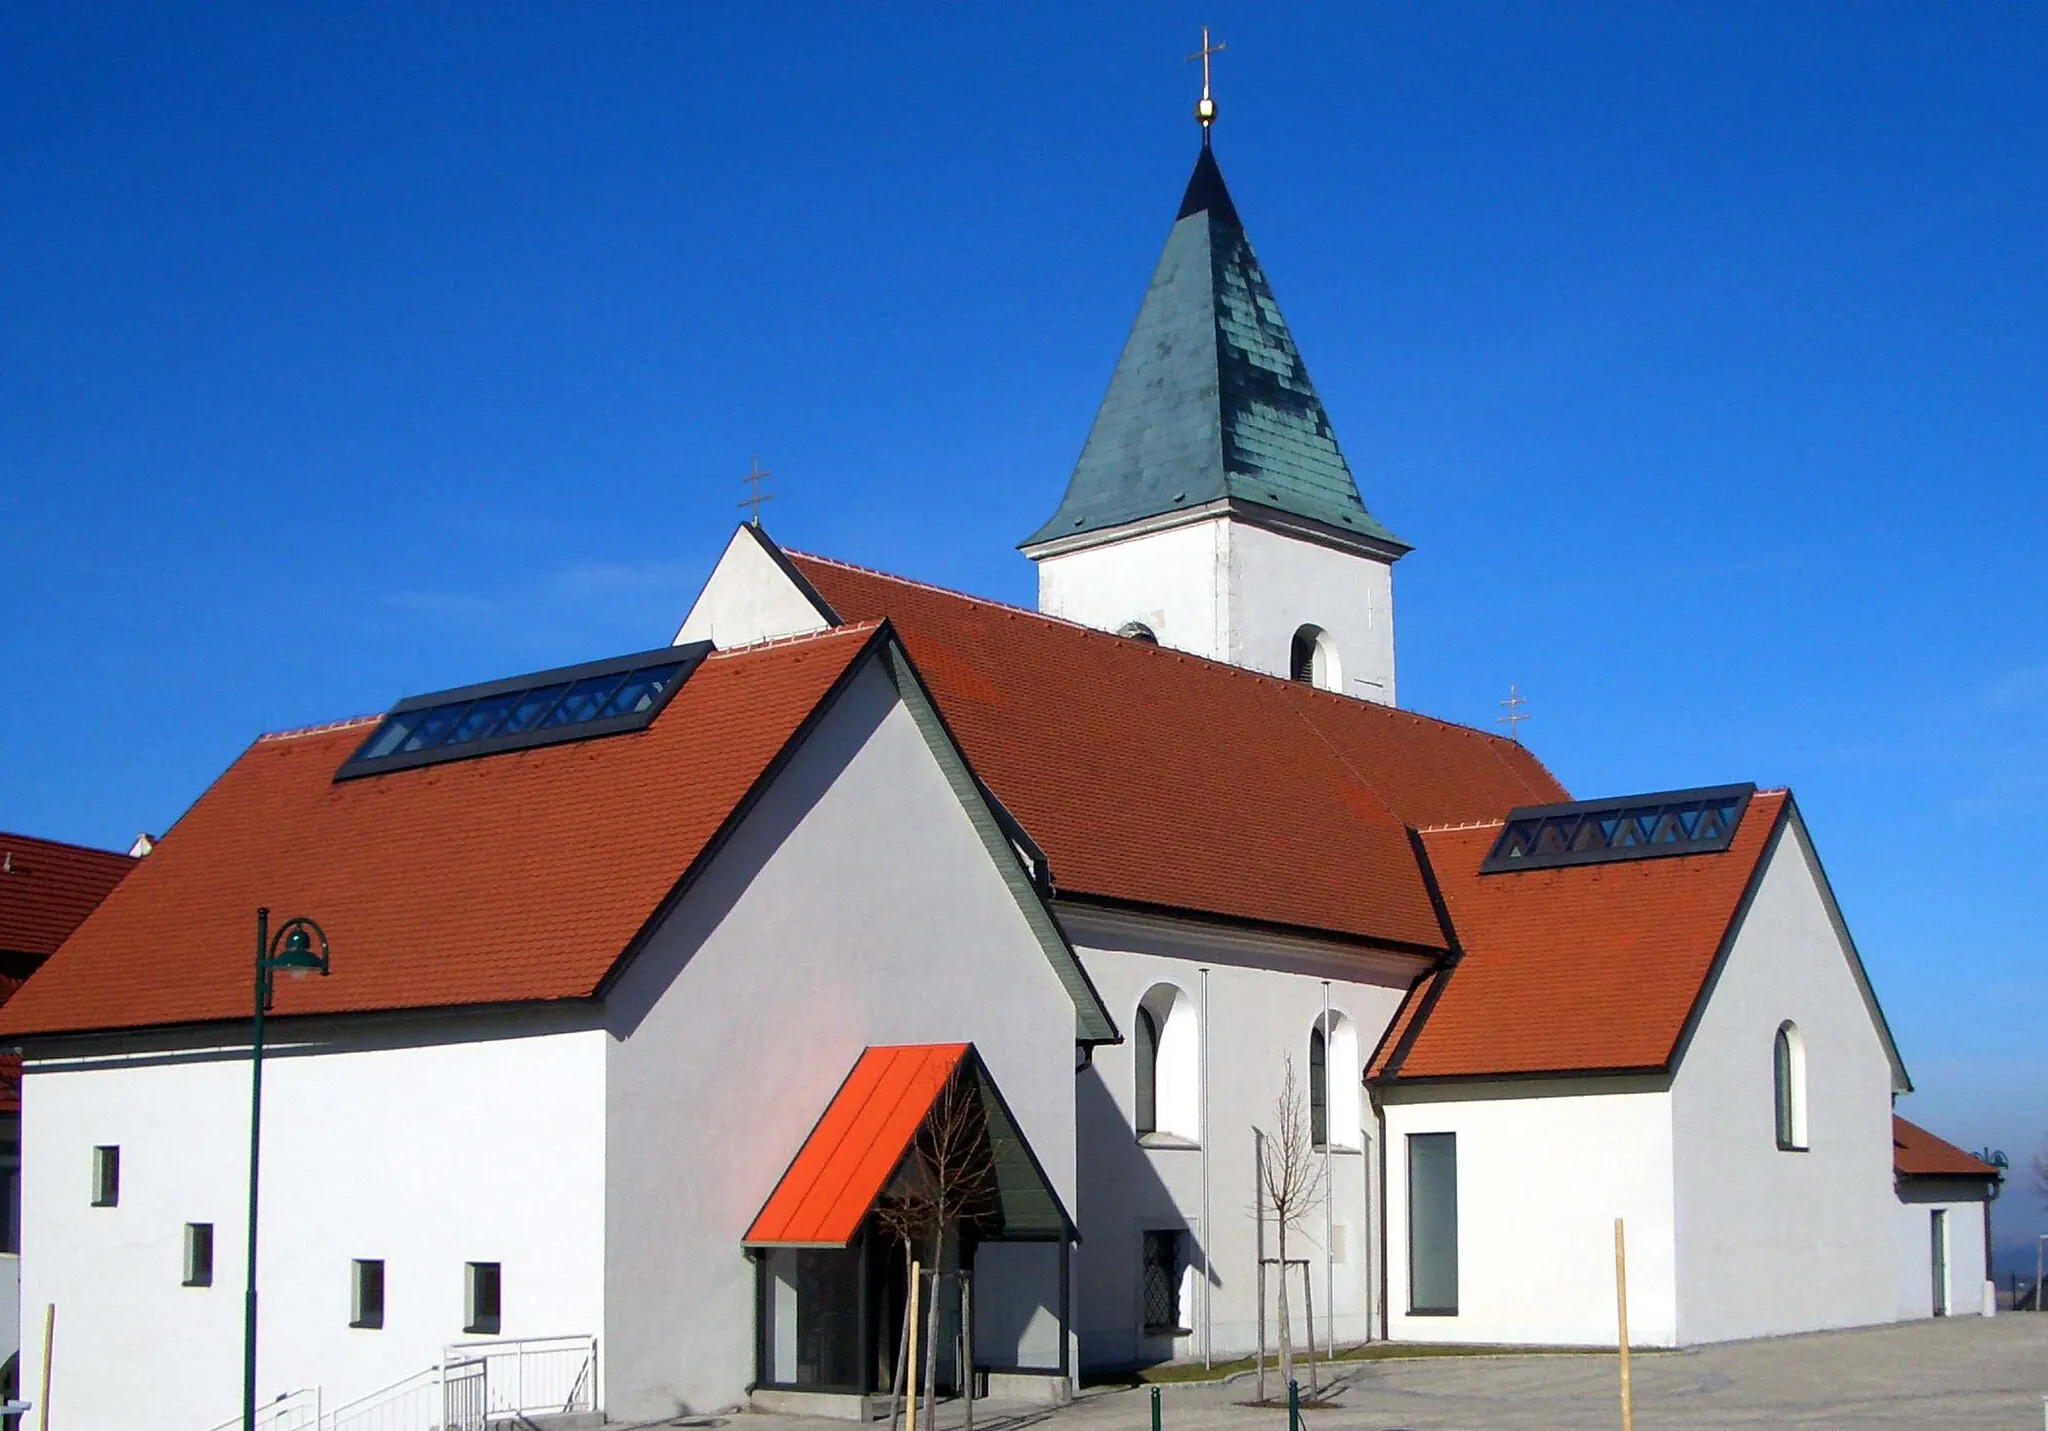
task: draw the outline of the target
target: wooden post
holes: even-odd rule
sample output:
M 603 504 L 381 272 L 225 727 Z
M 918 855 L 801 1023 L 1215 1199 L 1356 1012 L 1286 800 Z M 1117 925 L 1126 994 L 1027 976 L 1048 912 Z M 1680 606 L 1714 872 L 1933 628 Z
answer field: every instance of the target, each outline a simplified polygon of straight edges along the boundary
M 907 1420 L 908 1431 L 918 1431 L 919 1366 L 917 1350 L 919 1322 L 918 1313 L 921 1285 L 921 1265 L 913 1258 L 910 1268 L 909 1313 L 909 1335 L 907 1353 L 907 1365 L 909 1369 L 909 1396 Z
M 1621 1421 L 1622 1431 L 1632 1431 L 1632 1406 L 1626 1290 L 1625 1239 L 1623 1219 L 1617 1218 L 1614 1225 L 1615 1239 L 1615 1270 L 1617 1294 Z
M 40 1431 L 48 1431 L 55 1306 L 51 1303 L 46 1305 L 43 1351 L 38 1409 Z
M 974 1395 L 973 1344 L 972 1337 L 972 1303 L 970 1273 L 964 1269 L 958 1275 L 960 1317 L 959 1354 L 964 1431 L 973 1431 L 974 1421 L 973 1401 Z
M 1309 1259 L 1304 1258 L 1301 1262 L 1304 1282 L 1304 1312 L 1311 1398 L 1319 1398 L 1319 1380 L 1316 1362 L 1316 1346 L 1313 1327 L 1314 1322 L 1312 1292 L 1313 1270 Z
M 1267 1401 L 1265 1356 L 1266 1346 L 1266 1281 L 1263 1158 L 1262 1133 L 1254 1126 L 1255 1229 L 1256 1283 L 1255 1295 L 1257 1304 L 1256 1401 L 1262 1405 Z M 1204 1229 L 1205 1238 L 1210 1233 Z

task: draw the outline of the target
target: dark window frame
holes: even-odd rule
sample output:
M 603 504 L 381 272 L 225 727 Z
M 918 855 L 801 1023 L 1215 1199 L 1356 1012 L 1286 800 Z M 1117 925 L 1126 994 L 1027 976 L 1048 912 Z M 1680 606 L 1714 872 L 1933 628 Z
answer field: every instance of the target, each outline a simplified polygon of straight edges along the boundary
M 332 777 L 339 781 L 537 747 L 637 731 L 650 725 L 713 649 L 711 642 L 700 641 L 409 697 L 395 703 Z M 563 687 L 545 713 L 514 734 L 486 734 L 455 744 L 444 743 L 447 734 L 460 729 L 477 703 L 557 686 Z M 397 741 L 398 748 L 382 754 L 370 754 L 401 719 L 442 707 L 457 707 L 436 743 L 420 749 L 404 750 L 410 734 Z M 604 706 L 628 683 L 631 673 L 673 667 L 679 667 L 645 709 L 603 716 Z M 592 719 L 549 724 L 568 692 L 582 683 L 606 676 L 617 676 Z
M 385 1262 L 383 1258 L 367 1259 L 351 1259 L 350 1278 L 350 1327 L 357 1329 L 380 1329 L 384 1326 L 385 1306 Z
M 95 1145 L 93 1149 L 91 1207 L 119 1207 L 121 1145 Z
M 1134 1040 L 1134 1130 L 1140 1138 L 1157 1133 L 1157 1099 L 1159 1036 L 1158 1020 L 1141 1003 L 1136 1014 L 1136 1036 Z
M 1311 1031 L 1308 1059 L 1309 1075 L 1309 1114 L 1312 1149 L 1320 1151 L 1331 1146 L 1329 1136 L 1329 1041 L 1320 1019 Z
M 1140 1242 L 1140 1318 L 1143 1334 L 1149 1336 L 1191 1335 L 1181 1304 L 1181 1287 L 1186 1267 L 1186 1230 L 1178 1228 L 1155 1228 L 1142 1231 Z M 1155 1297 L 1163 1297 L 1166 1320 L 1156 1320 L 1152 1315 Z
M 209 1287 L 213 1284 L 214 1262 L 214 1224 L 189 1222 L 184 1225 L 183 1242 L 183 1274 L 181 1286 L 189 1287 Z
M 1460 1271 L 1458 1254 L 1457 1175 L 1456 1132 L 1408 1133 L 1406 1150 L 1408 1286 L 1409 1314 L 1415 1316 L 1459 1316 Z M 1421 1140 L 1448 1140 L 1452 1195 L 1449 1207 L 1450 1227 L 1450 1279 L 1452 1294 L 1448 1304 L 1426 1304 L 1418 1301 L 1416 1294 L 1417 1216 L 1418 1200 L 1416 1186 L 1416 1146 Z
M 464 1333 L 472 1335 L 499 1335 L 502 1328 L 502 1262 L 470 1262 L 464 1263 Z
M 1757 788 L 1752 782 L 1603 799 L 1516 808 L 1508 813 L 1501 831 L 1478 870 L 1482 876 L 1527 870 L 1722 852 L 1730 846 Z M 1685 829 L 1677 821 L 1688 813 L 1700 818 L 1709 806 L 1714 808 L 1713 831 L 1703 837 Z M 1653 827 L 1648 835 L 1626 831 L 1628 821 L 1650 819 Z M 1603 833 L 1598 826 L 1604 818 L 1617 821 L 1615 834 Z M 1624 832 L 1635 835 L 1632 841 L 1622 841 Z M 1680 838 L 1663 838 L 1674 831 Z

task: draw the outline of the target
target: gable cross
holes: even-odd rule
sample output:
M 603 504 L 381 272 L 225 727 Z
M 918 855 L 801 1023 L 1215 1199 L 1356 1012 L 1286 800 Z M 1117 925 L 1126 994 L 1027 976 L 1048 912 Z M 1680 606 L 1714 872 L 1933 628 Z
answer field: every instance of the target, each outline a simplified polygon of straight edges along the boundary
M 760 468 L 757 453 L 752 460 L 752 470 L 740 479 L 751 486 L 750 496 L 735 505 L 750 509 L 750 524 L 756 528 L 760 527 L 760 504 L 772 500 L 774 494 L 761 491 L 761 483 L 772 475 L 770 471 Z
M 1495 719 L 1507 727 L 1510 738 L 1519 743 L 1518 724 L 1530 718 L 1518 709 L 1527 703 L 1526 698 L 1519 697 L 1517 685 L 1511 683 L 1509 697 L 1499 702 L 1505 713 Z

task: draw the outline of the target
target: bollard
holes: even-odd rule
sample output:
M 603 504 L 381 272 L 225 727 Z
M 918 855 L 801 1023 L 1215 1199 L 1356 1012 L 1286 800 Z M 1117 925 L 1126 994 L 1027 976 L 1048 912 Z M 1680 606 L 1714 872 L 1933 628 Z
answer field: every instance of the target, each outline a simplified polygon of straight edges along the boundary
M 1161 1431 L 1161 1394 L 1159 1386 L 1155 1385 L 1150 1388 L 1150 1410 L 1152 1431 Z
M 1290 1379 L 1288 1385 L 1289 1431 L 1300 1431 L 1299 1388 L 1297 1379 Z

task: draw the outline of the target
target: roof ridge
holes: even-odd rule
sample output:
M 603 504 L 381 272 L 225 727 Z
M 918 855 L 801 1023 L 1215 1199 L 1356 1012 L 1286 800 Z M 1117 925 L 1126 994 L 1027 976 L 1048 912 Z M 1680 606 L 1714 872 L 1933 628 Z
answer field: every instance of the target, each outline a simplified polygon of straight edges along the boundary
M 256 737 L 257 743 L 271 742 L 306 737 L 375 723 L 383 719 L 385 711 L 371 714 L 359 715 L 311 725 L 261 733 Z
M 707 656 L 707 660 L 752 654 L 767 649 L 829 639 L 849 635 L 871 633 L 882 625 L 882 620 L 868 619 L 806 632 L 785 633 L 730 647 L 716 648 Z
M 1302 692 L 1344 702 L 1353 707 L 1365 707 L 1423 725 L 1460 731 L 1483 739 L 1498 751 L 1510 745 L 1525 749 L 1520 742 L 1455 720 L 1332 691 L 1180 649 L 1126 637 L 1062 617 L 872 567 L 793 548 L 784 548 L 786 555 L 906 586 L 1075 630 L 1086 636 L 1112 640 L 1210 666 L 1235 678 L 1265 682 L 1292 692 Z
M 20 832 L 0 830 L 0 844 L 11 842 L 22 842 L 45 847 L 125 859 L 132 858 L 123 851 L 27 834 Z

